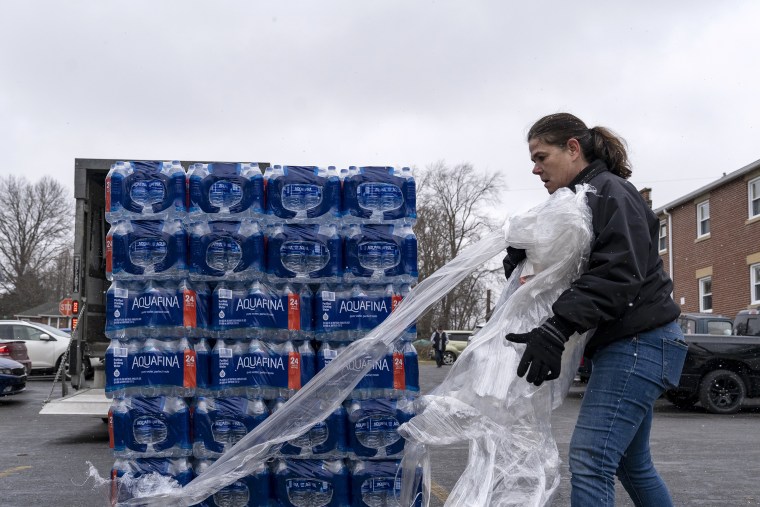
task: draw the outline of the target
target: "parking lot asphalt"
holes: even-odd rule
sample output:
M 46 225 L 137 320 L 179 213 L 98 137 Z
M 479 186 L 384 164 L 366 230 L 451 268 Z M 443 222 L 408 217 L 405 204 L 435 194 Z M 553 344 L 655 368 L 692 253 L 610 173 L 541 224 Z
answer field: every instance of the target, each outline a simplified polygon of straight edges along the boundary
M 73 416 L 42 416 L 38 413 L 53 384 L 49 378 L 29 380 L 27 393 L 0 399 L 0 506 L 40 506 L 83 507 L 108 505 L 107 487 L 93 488 L 94 482 L 88 479 L 88 460 L 105 478 L 114 462 L 108 447 L 107 425 L 95 417 Z M 756 403 L 731 416 L 719 416 L 707 413 L 698 407 L 685 412 L 660 399 L 656 405 L 652 439 L 652 452 L 658 469 L 668 483 L 677 506 L 715 506 L 760 505 L 760 406 Z M 584 390 L 584 386 L 576 383 L 562 406 L 553 413 L 552 424 L 563 462 L 562 481 L 552 505 L 556 507 L 569 505 L 569 477 L 567 469 L 567 449 Z M 468 445 L 464 444 L 431 449 L 433 486 L 431 506 L 442 506 L 466 464 Z M 436 368 L 433 362 L 422 361 L 420 367 L 422 391 L 427 392 L 443 380 L 450 367 Z M 618 506 L 634 506 L 622 488 L 618 486 Z M 60 388 L 56 387 L 53 397 L 60 396 Z

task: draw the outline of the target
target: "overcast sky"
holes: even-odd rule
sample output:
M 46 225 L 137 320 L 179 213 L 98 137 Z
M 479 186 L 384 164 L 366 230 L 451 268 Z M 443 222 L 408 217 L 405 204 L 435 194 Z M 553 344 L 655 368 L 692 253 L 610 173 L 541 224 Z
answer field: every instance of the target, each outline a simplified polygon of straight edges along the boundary
M 421 168 L 441 159 L 450 164 L 470 162 L 479 170 L 504 173 L 509 185 L 500 209 L 506 214 L 522 211 L 547 198 L 538 177 L 532 175 L 525 135 L 532 122 L 545 114 L 569 110 L 589 124 L 611 127 L 628 141 L 634 169 L 632 183 L 652 187 L 655 208 L 760 158 L 760 38 L 757 34 L 760 2 L 670 1 L 609 2 L 525 1 L 253 1 L 0 1 L 0 175 L 15 174 L 35 180 L 49 174 L 73 189 L 74 158 L 93 158 L 258 161 L 297 165 L 409 165 Z

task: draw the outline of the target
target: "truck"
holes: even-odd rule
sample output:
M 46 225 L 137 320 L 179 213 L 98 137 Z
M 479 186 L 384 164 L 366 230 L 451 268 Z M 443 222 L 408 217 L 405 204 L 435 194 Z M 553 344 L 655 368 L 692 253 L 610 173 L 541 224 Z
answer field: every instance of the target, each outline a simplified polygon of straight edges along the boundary
M 106 420 L 111 402 L 105 395 L 105 353 L 110 341 L 105 335 L 106 313 L 106 292 L 110 284 L 106 278 L 106 238 L 110 225 L 105 221 L 106 201 L 106 177 L 112 165 L 118 161 L 135 159 L 106 159 L 76 158 L 74 165 L 74 187 L 75 207 L 73 272 L 71 292 L 73 317 L 71 346 L 69 350 L 69 364 L 70 384 L 75 392 L 69 395 L 65 379 L 62 386 L 63 397 L 47 401 L 39 413 L 45 415 L 84 415 L 100 417 Z M 94 377 L 92 381 L 85 381 L 85 365 L 93 365 Z M 187 168 L 196 163 L 208 163 L 203 161 L 180 161 L 183 167 Z M 259 163 L 260 168 L 265 169 L 269 163 Z
M 732 414 L 740 409 L 746 398 L 760 398 L 760 336 L 742 336 L 733 334 L 733 320 L 719 315 L 693 313 L 680 315 L 679 320 L 688 348 L 678 387 L 665 392 L 664 397 L 679 408 L 688 409 L 699 403 L 708 412 L 718 414 Z

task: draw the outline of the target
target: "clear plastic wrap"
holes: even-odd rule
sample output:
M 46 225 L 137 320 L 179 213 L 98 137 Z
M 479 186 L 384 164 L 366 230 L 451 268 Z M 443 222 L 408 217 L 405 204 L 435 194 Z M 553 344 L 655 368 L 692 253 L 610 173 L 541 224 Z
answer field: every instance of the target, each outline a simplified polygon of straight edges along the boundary
M 542 205 L 510 221 L 506 237 L 501 233 L 487 236 L 417 285 L 390 316 L 363 339 L 352 343 L 286 403 L 186 486 L 170 488 L 164 483 L 152 491 L 144 490 L 124 505 L 194 505 L 224 487 L 254 472 L 264 460 L 274 457 L 280 444 L 300 436 L 335 411 L 369 370 L 421 315 L 479 266 L 504 251 L 508 244 L 526 249 L 537 274 L 526 284 L 517 288 L 518 269 L 512 277 L 491 320 L 460 357 L 444 383 L 431 394 L 421 398 L 421 413 L 400 428 L 409 440 L 405 456 L 401 505 L 413 505 L 418 485 L 415 480 L 421 462 L 425 480 L 429 486 L 430 468 L 425 455 L 425 445 L 443 445 L 462 440 L 471 441 L 470 463 L 448 500 L 448 505 L 542 505 L 557 485 L 559 461 L 548 423 L 551 406 L 559 404 L 569 385 L 576 360 L 582 350 L 582 339 L 573 336 L 566 352 L 562 378 L 537 388 L 516 377 L 515 372 L 522 346 L 509 344 L 502 339 L 505 332 L 529 330 L 549 315 L 551 303 L 581 271 L 591 239 L 590 214 L 585 202 L 585 188 L 577 194 L 560 189 Z M 430 487 L 424 487 L 427 501 Z M 350 367 L 362 363 L 362 368 Z
M 551 433 L 550 412 L 562 403 L 570 387 L 585 344 L 585 334 L 572 336 L 566 346 L 560 378 L 537 387 L 516 376 L 517 365 L 526 346 L 505 341 L 504 334 L 527 332 L 552 315 L 551 306 L 558 297 L 583 270 L 587 260 L 592 236 L 590 211 L 586 205 L 586 188 L 581 188 L 577 194 L 561 189 L 542 205 L 509 221 L 505 236 L 510 246 L 524 249 L 535 273 L 521 286 L 519 281 L 522 265 L 514 272 L 489 321 L 477 334 L 452 367 L 445 380 L 432 392 L 419 400 L 418 415 L 398 430 L 407 440 L 403 469 L 410 472 L 421 465 L 428 472 L 426 447 L 468 441 L 470 445 L 468 465 L 446 501 L 446 506 L 542 506 L 549 502 L 559 483 L 559 458 L 556 444 Z M 401 505 L 411 505 L 415 491 L 410 487 L 402 491 Z M 430 473 L 425 473 L 425 505 L 429 499 Z

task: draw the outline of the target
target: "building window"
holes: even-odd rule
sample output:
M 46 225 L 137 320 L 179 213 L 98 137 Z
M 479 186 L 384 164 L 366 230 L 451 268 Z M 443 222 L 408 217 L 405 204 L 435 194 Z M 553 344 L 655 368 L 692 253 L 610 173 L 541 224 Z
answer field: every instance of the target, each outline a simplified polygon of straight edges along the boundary
M 710 213 L 709 200 L 697 204 L 697 237 L 702 237 L 710 234 Z
M 666 221 L 662 220 L 664 221 L 660 221 L 659 232 L 659 252 L 663 252 L 667 250 L 667 226 Z
M 700 312 L 712 312 L 712 296 L 711 277 L 707 277 L 699 279 L 699 292 L 700 308 Z
M 748 186 L 749 214 L 749 218 L 760 216 L 760 178 L 749 181 Z
M 751 290 L 752 298 L 751 304 L 760 304 L 760 264 L 755 264 L 750 266 L 751 278 Z

